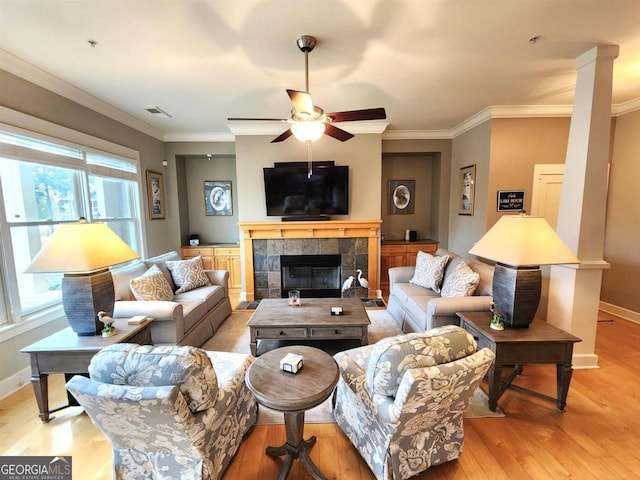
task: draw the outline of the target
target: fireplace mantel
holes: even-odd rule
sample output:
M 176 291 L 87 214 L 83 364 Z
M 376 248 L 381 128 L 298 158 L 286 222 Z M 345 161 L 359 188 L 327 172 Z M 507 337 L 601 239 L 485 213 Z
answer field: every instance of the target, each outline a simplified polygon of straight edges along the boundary
M 361 220 L 343 221 L 338 220 L 334 221 L 310 221 L 238 223 L 242 234 L 243 257 L 244 263 L 244 295 L 247 301 L 254 300 L 254 293 L 253 240 L 260 239 L 331 238 L 340 238 L 359 237 L 368 238 L 368 264 L 369 296 L 375 296 L 379 283 L 378 272 L 380 233 L 380 225 L 383 220 Z

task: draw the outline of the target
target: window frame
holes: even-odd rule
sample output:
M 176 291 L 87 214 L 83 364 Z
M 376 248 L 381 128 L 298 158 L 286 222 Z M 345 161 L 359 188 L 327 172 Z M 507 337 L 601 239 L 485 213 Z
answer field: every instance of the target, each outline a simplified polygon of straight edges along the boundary
M 104 218 L 105 222 L 125 222 L 133 219 L 138 251 L 142 256 L 146 246 L 145 227 L 144 229 L 142 171 L 140 163 L 140 153 L 135 150 L 34 117 L 0 106 L 0 130 L 73 149 L 80 149 L 83 157 L 73 164 L 61 165 L 54 161 L 50 165 L 69 167 L 81 170 L 83 187 L 79 207 L 90 220 L 93 213 L 92 209 L 89 182 L 91 176 L 133 181 L 136 186 L 135 198 L 132 198 L 132 217 Z M 11 227 L 41 225 L 47 223 L 60 224 L 60 221 L 40 221 L 10 222 L 5 218 L 5 207 L 0 184 L 0 307 L 7 319 L 7 323 L 0 323 L 0 342 L 55 320 L 64 315 L 61 303 L 25 315 L 12 310 L 15 306 L 13 300 L 19 299 L 19 295 L 15 269 L 12 261 Z M 135 172 L 112 168 L 100 161 L 99 157 L 124 161 L 134 166 Z M 88 158 L 94 155 L 98 157 L 98 162 L 93 162 Z

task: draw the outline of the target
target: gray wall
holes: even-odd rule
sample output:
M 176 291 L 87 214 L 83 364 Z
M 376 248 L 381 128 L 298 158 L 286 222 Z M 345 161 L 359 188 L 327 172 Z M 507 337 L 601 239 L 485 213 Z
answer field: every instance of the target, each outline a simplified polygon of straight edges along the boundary
M 382 186 L 381 191 L 382 195 L 380 208 L 382 223 L 381 230 L 387 240 L 399 240 L 404 239 L 405 229 L 416 230 L 419 239 L 427 239 L 432 237 L 431 225 L 434 189 L 434 156 L 429 154 L 384 154 L 382 168 Z M 413 214 L 390 214 L 389 209 L 389 198 L 390 194 L 389 183 L 393 180 L 413 180 L 415 184 L 414 198 L 412 200 L 414 204 Z
M 601 300 L 634 312 L 640 312 L 640 215 L 636 204 L 639 196 L 637 180 L 640 176 L 640 110 L 617 118 L 615 128 L 612 159 L 610 170 L 605 237 L 605 246 L 604 259 L 611 264 L 611 268 L 604 271 Z

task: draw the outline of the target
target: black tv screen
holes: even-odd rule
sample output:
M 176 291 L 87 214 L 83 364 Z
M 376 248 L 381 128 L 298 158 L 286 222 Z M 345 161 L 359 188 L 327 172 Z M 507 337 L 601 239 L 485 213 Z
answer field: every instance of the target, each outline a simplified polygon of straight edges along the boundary
M 314 166 L 310 178 L 308 174 L 308 167 L 303 165 L 287 166 L 281 163 L 279 167 L 264 167 L 264 180 L 267 216 L 312 216 L 347 215 L 349 211 L 349 166 Z

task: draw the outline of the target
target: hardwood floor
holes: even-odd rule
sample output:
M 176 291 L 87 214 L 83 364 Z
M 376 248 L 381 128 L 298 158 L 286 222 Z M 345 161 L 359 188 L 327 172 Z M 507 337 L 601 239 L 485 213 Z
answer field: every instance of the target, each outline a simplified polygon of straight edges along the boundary
M 598 324 L 596 351 L 601 369 L 574 370 L 565 413 L 557 413 L 553 402 L 512 390 L 506 391 L 498 405 L 507 415 L 503 418 L 465 419 L 465 450 L 459 460 L 432 468 L 415 478 L 424 480 L 505 479 L 627 479 L 640 477 L 640 329 L 640 325 L 619 319 Z M 57 411 L 54 420 L 47 424 L 40 423 L 32 388 L 28 385 L 0 403 L 0 455 L 72 455 L 74 478 L 86 480 L 111 478 L 111 446 L 79 407 Z M 329 479 L 373 479 L 372 474 L 335 424 L 307 424 L 304 436 L 315 435 L 319 438 L 311 453 L 312 458 Z M 264 447 L 284 443 L 285 434 L 283 425 L 255 427 L 246 439 L 224 476 L 225 480 L 277 478 L 282 461 L 265 455 Z M 555 369 L 551 366 L 526 366 L 517 383 L 555 397 Z M 52 376 L 52 404 L 62 403 L 65 398 L 62 376 Z M 299 480 L 311 478 L 296 461 L 288 479 Z

